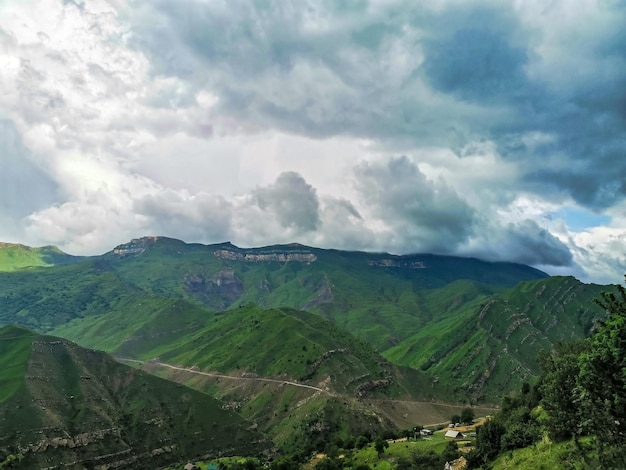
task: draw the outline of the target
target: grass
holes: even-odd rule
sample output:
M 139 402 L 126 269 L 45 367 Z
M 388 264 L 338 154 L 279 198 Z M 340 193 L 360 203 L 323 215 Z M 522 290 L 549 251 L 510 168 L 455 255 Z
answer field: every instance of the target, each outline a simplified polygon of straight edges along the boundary
M 581 439 L 578 446 L 573 441 L 569 441 L 557 443 L 552 442 L 545 437 L 544 440 L 530 447 L 515 450 L 507 453 L 499 457 L 494 463 L 492 467 L 493 470 L 521 470 L 531 468 L 537 470 L 555 470 L 559 469 L 578 470 L 582 470 L 590 468 L 599 468 L 596 456 L 587 449 L 589 442 L 588 438 Z
M 0 403 L 2 403 L 14 394 L 22 385 L 24 381 L 24 376 L 26 372 L 31 351 L 31 345 L 33 334 L 27 330 L 14 326 L 9 326 L 0 329 Z
M 10 272 L 26 268 L 39 267 L 48 267 L 56 265 L 73 263 L 78 261 L 82 258 L 71 256 L 52 246 L 34 248 L 18 244 L 0 243 L 0 272 Z
M 433 452 L 438 455 L 442 454 L 449 441 L 444 436 L 445 430 L 438 431 L 428 438 L 419 438 L 416 440 L 412 439 L 408 441 L 402 440 L 392 441 L 388 441 L 389 447 L 385 449 L 384 453 L 379 457 L 373 444 L 371 444 L 355 453 L 351 459 L 353 468 L 361 464 L 367 465 L 378 470 L 390 470 L 394 469 L 398 460 L 403 458 L 410 459 L 414 453 L 421 453 Z M 467 441 L 458 442 L 459 447 L 463 447 Z

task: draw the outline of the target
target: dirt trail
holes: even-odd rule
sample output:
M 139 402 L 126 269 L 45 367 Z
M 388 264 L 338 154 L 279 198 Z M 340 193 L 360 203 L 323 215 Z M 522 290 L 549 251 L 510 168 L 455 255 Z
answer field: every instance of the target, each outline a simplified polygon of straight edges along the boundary
M 148 363 L 194 374 L 212 377 L 238 380 L 259 381 L 275 383 L 293 386 L 312 390 L 329 394 L 329 392 L 321 388 L 309 385 L 283 380 L 258 377 L 244 377 L 213 373 L 205 372 L 190 368 L 186 368 L 156 361 L 148 361 Z M 125 358 L 116 358 L 116 360 L 124 362 L 132 362 L 142 364 L 146 364 L 147 361 Z

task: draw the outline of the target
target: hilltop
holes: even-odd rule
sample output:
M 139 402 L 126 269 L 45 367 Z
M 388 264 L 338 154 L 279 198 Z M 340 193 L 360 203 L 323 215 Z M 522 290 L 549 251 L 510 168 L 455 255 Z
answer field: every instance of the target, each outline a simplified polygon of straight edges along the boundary
M 20 244 L 6 243 L 0 242 L 0 272 L 5 271 L 5 272 L 34 267 L 46 267 L 58 265 L 69 264 L 81 261 L 84 257 L 69 255 L 58 248 L 54 246 L 34 247 L 30 247 Z

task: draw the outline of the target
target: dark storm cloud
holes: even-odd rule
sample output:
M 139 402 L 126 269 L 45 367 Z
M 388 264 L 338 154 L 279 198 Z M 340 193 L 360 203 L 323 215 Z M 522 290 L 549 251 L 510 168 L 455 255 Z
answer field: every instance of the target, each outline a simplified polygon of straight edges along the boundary
M 33 162 L 32 155 L 23 145 L 18 133 L 12 122 L 0 119 L 0 212 L 5 216 L 16 218 L 22 218 L 34 212 L 55 202 L 57 185 L 48 175 Z
M 425 42 L 426 58 L 423 67 L 430 84 L 437 90 L 455 95 L 460 99 L 492 104 L 502 100 L 507 101 L 518 99 L 528 85 L 523 68 L 528 59 L 525 44 L 517 44 L 511 33 L 521 30 L 519 22 L 507 7 L 491 8 L 466 6 L 435 18 L 435 23 L 429 31 L 429 38 Z
M 572 254 L 567 246 L 532 220 L 526 220 L 518 223 L 510 223 L 503 227 L 489 226 L 489 230 L 485 230 L 482 235 L 485 239 L 481 243 L 482 248 L 474 251 L 473 255 L 486 259 L 511 261 L 531 265 L 562 266 L 572 266 L 573 260 Z
M 488 111 L 475 106 L 457 105 L 443 98 L 449 107 L 440 106 L 434 113 L 431 105 L 425 106 L 424 100 L 437 100 L 423 87 L 420 69 L 422 47 L 418 40 L 420 23 L 428 22 L 423 13 L 399 7 L 374 17 L 369 14 L 367 2 L 357 2 L 347 7 L 344 2 L 325 3 L 304 1 L 203 3 L 185 1 L 176 3 L 160 1 L 155 12 L 152 1 L 139 9 L 133 19 L 136 33 L 134 43 L 150 55 L 155 73 L 175 75 L 186 79 L 201 87 L 206 86 L 220 97 L 216 110 L 262 126 L 276 126 L 289 131 L 316 137 L 342 135 L 418 139 L 425 144 L 458 139 L 457 134 L 468 134 L 468 115 L 489 121 L 499 116 L 499 111 L 490 118 Z
M 475 211 L 451 188 L 442 181 L 431 181 L 406 157 L 392 159 L 386 164 L 364 164 L 355 169 L 356 188 L 376 216 L 388 224 L 394 232 L 394 245 L 406 251 L 431 251 L 439 253 L 452 253 L 461 245 L 468 241 L 474 230 L 474 221 Z
M 319 203 L 315 189 L 304 180 L 297 172 L 282 172 L 274 183 L 266 187 L 256 189 L 253 193 L 258 205 L 262 210 L 275 217 L 282 227 L 295 229 L 299 234 L 316 230 L 320 224 Z
M 596 8 L 611 20 L 578 29 L 555 21 L 549 30 L 524 22 L 512 3 L 477 1 L 429 8 L 410 1 L 384 5 L 367 2 L 156 2 L 144 3 L 133 19 L 137 34 L 135 43 L 151 55 L 156 72 L 180 76 L 200 86 L 207 86 L 219 96 L 218 110 L 262 126 L 274 126 L 315 137 L 341 134 L 425 146 L 433 145 L 459 149 L 471 140 L 492 139 L 502 157 L 519 163 L 524 172 L 521 188 L 548 196 L 571 197 L 584 206 L 599 209 L 611 206 L 626 196 L 626 137 L 626 34 L 622 24 L 626 21 L 624 2 L 603 2 Z M 558 8 L 576 8 L 571 4 L 554 3 L 532 13 L 540 20 Z M 539 141 L 531 137 L 539 133 L 547 137 Z

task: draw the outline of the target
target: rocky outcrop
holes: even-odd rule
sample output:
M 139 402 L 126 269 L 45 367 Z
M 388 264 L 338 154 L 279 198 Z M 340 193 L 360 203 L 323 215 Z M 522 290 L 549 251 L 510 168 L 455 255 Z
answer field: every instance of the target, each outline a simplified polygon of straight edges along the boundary
M 392 259 L 391 259 L 382 259 L 378 260 L 372 260 L 368 261 L 369 266 L 384 267 L 400 268 L 417 269 L 426 269 L 427 267 L 423 261 L 419 260 Z
M 201 300 L 205 304 L 219 310 L 227 309 L 236 300 L 243 294 L 244 288 L 243 282 L 240 278 L 236 276 L 233 269 L 228 268 L 211 275 L 204 272 L 200 272 L 188 275 L 184 278 L 184 285 L 187 292 Z
M 221 259 L 234 261 L 253 262 L 279 262 L 284 263 L 293 261 L 307 264 L 317 261 L 317 256 L 313 253 L 307 250 L 293 251 L 281 251 L 277 250 L 248 252 L 244 251 L 233 251 L 224 249 L 214 250 L 214 255 Z
M 129 242 L 124 244 L 119 245 L 113 249 L 112 253 L 118 256 L 122 256 L 135 255 L 143 253 L 146 249 L 157 241 L 161 237 L 152 236 L 148 236 L 137 239 L 133 239 Z

